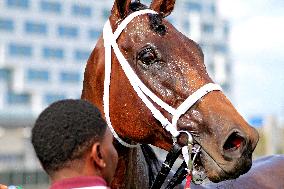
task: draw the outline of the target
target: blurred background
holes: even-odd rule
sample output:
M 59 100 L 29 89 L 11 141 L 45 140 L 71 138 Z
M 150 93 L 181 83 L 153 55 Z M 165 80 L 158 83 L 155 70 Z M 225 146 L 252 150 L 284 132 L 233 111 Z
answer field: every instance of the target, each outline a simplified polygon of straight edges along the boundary
M 48 178 L 41 168 L 34 154 L 30 141 L 30 132 L 37 115 L 52 102 L 65 98 L 80 98 L 85 64 L 101 33 L 103 26 L 109 15 L 114 0 L 98 1 L 100 0 L 0 0 L 0 183 L 19 185 L 32 189 L 47 188 L 49 183 Z M 167 18 L 178 30 L 200 44 L 205 54 L 205 62 L 209 73 L 216 83 L 221 85 L 225 93 L 248 122 L 258 129 L 260 134 L 260 141 L 253 157 L 257 157 L 284 152 L 283 140 L 284 134 L 284 73 L 284 52 L 284 40 L 282 36 L 284 32 L 284 1 L 280 0 L 177 0 L 175 8 L 171 16 Z M 150 0 L 140 1 L 149 5 Z

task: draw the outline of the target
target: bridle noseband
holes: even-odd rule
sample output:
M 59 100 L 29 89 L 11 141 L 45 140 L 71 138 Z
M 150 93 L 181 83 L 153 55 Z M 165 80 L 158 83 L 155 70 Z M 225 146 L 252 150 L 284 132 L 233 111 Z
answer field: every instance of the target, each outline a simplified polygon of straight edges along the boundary
M 139 78 L 129 64 L 120 50 L 116 41 L 126 26 L 136 17 L 140 15 L 147 14 L 159 14 L 152 10 L 146 9 L 144 10 L 136 11 L 131 14 L 122 21 L 113 34 L 112 29 L 109 19 L 106 23 L 103 30 L 103 34 L 105 50 L 105 70 L 104 93 L 103 99 L 104 103 L 104 110 L 106 121 L 114 137 L 123 145 L 127 147 L 136 147 L 140 144 L 133 145 L 127 143 L 120 138 L 112 126 L 110 118 L 109 107 L 110 82 L 111 78 L 111 66 L 112 62 L 111 58 L 112 48 L 116 56 L 130 83 L 137 94 L 143 102 L 149 109 L 155 118 L 160 122 L 164 129 L 171 133 L 174 140 L 179 136 L 181 132 L 185 132 L 189 138 L 192 138 L 191 134 L 186 131 L 177 131 L 177 122 L 182 115 L 187 111 L 201 98 L 207 94 L 212 91 L 221 90 L 221 88 L 218 84 L 210 83 L 206 84 L 200 88 L 192 94 L 176 109 L 172 107 L 163 101 L 152 92 Z M 166 111 L 172 115 L 172 122 L 169 121 L 155 106 L 152 102 L 154 102 Z M 189 151 L 186 145 L 182 151 L 188 167 L 188 163 L 190 158 L 190 154 L 186 154 L 185 147 Z

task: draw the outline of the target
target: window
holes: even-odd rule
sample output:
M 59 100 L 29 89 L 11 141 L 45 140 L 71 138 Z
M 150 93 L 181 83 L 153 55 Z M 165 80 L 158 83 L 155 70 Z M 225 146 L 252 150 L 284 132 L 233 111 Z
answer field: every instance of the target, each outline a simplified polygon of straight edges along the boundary
M 214 31 L 214 26 L 211 24 L 203 24 L 202 28 L 203 32 L 208 33 L 213 33 Z
M 60 2 L 53 1 L 49 1 L 43 0 L 42 2 L 41 0 L 40 6 L 42 11 L 45 12 L 56 13 L 58 13 L 56 14 L 61 13 L 62 9 L 62 6 Z
M 18 8 L 22 8 L 26 9 L 29 8 L 29 2 L 30 4 L 29 0 L 6 0 L 6 5 L 9 7 Z
M 76 50 L 74 53 L 74 59 L 76 60 L 83 61 L 87 61 L 89 57 L 90 53 L 89 51 L 85 50 Z
M 0 80 L 3 80 L 8 81 L 10 78 L 11 74 L 11 70 L 5 68 L 1 68 L 0 71 Z
M 212 12 L 210 13 L 214 15 L 216 13 L 216 9 L 215 2 L 213 2 L 209 7 L 209 11 Z
M 184 31 L 187 33 L 191 32 L 190 31 L 190 23 L 188 19 L 186 19 L 185 21 L 184 19 L 183 25 Z
M 50 104 L 56 101 L 61 100 L 66 98 L 65 95 L 61 94 L 57 94 L 49 93 L 44 96 L 44 101 L 46 104 Z
M 107 19 L 110 15 L 110 13 L 109 9 L 103 9 L 103 18 Z
M 73 5 L 72 8 L 72 14 L 75 16 L 80 16 L 91 17 L 92 15 L 92 11 L 91 7 L 80 5 Z
M 46 47 L 44 48 L 43 49 L 43 57 L 46 58 L 62 59 L 64 58 L 64 50 L 60 48 L 52 48 Z
M 188 2 L 186 5 L 186 7 L 188 11 L 192 11 L 201 12 L 202 8 L 201 4 L 200 4 L 196 2 Z
M 48 81 L 49 79 L 49 72 L 44 70 L 40 70 L 28 69 L 26 73 L 26 79 L 29 81 Z
M 12 19 L 0 18 L 0 30 L 3 31 L 13 31 L 14 29 L 14 21 Z
M 78 36 L 78 28 L 71 26 L 59 26 L 58 29 L 58 34 L 59 36 L 70 37 L 74 38 Z
M 223 31 L 225 36 L 227 37 L 229 35 L 230 27 L 228 22 L 226 21 L 225 20 L 223 27 Z
M 168 22 L 173 23 L 175 23 L 175 18 L 171 15 L 170 14 L 167 18 Z
M 13 56 L 17 56 L 30 57 L 32 56 L 32 50 L 33 50 L 31 46 L 22 44 L 12 43 L 9 46 L 9 55 Z
M 71 83 L 76 83 L 81 81 L 81 77 L 79 73 L 75 72 L 61 72 L 60 75 L 60 79 L 62 82 Z
M 98 30 L 94 29 L 90 29 L 89 32 L 89 38 L 92 39 L 97 40 L 99 38 L 100 34 L 100 32 Z
M 214 50 L 218 52 L 227 53 L 228 51 L 228 49 L 226 45 L 224 44 L 218 44 L 214 46 Z
M 25 24 L 25 29 L 26 33 L 41 34 L 45 34 L 43 35 L 47 34 L 47 25 L 43 23 L 37 23 L 29 21 L 28 20 Z
M 28 104 L 30 101 L 30 95 L 25 93 L 19 94 L 15 93 L 11 91 L 9 91 L 7 95 L 7 102 L 12 105 L 17 104 Z

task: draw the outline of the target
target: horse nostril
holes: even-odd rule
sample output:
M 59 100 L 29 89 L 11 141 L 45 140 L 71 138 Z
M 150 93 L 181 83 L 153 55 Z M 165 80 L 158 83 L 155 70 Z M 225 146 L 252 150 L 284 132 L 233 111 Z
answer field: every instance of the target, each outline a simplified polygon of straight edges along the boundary
M 223 144 L 223 149 L 225 153 L 225 154 L 232 153 L 236 151 L 240 152 L 241 153 L 240 149 L 244 147 L 245 139 L 241 136 L 237 133 L 239 132 L 233 132 L 227 139 L 224 145 Z

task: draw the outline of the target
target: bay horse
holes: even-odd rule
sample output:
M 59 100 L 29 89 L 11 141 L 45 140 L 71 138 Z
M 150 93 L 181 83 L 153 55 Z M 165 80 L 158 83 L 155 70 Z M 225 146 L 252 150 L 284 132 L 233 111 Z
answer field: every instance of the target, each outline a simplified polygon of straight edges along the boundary
M 129 144 L 142 143 L 136 148 L 128 148 L 116 143 L 116 147 L 119 155 L 119 159 L 115 177 L 112 183 L 112 188 L 149 188 L 161 165 L 147 143 L 169 151 L 173 144 L 173 138 L 178 140 L 180 144 L 186 145 L 190 135 L 194 136 L 193 143 L 200 145 L 201 151 L 195 166 L 203 167 L 208 178 L 215 183 L 223 180 L 236 178 L 245 173 L 250 169 L 252 162 L 252 153 L 258 141 L 258 133 L 241 116 L 222 92 L 215 87 L 205 68 L 203 53 L 199 45 L 178 31 L 165 19 L 174 9 L 175 0 L 153 0 L 149 9 L 138 1 L 124 0 L 115 0 L 104 35 L 99 38 L 95 48 L 89 58 L 85 70 L 83 88 L 81 97 L 95 104 L 105 116 L 114 135 L 122 144 Z M 204 91 L 190 106 L 186 103 L 192 100 L 192 96 L 196 97 L 200 91 Z M 181 107 L 189 106 L 176 116 L 176 112 Z M 188 134 L 187 138 L 175 133 L 184 132 Z M 165 120 L 170 120 L 169 124 L 162 124 L 160 119 Z M 146 92 L 155 96 L 155 100 L 148 95 L 140 94 Z M 125 70 L 122 66 L 122 62 L 130 66 Z M 106 72 L 109 66 L 109 60 L 111 64 L 111 73 Z M 129 71 L 137 77 L 128 78 Z M 136 87 L 138 81 L 143 83 Z M 208 89 L 208 87 L 214 87 L 214 89 Z M 147 103 L 152 105 L 150 109 Z M 147 9 L 145 13 L 140 12 Z M 137 11 L 138 15 L 133 16 Z M 144 91 L 139 91 L 142 87 Z

